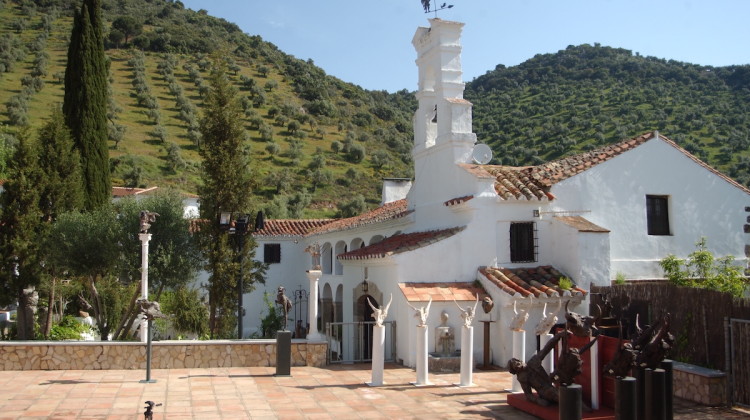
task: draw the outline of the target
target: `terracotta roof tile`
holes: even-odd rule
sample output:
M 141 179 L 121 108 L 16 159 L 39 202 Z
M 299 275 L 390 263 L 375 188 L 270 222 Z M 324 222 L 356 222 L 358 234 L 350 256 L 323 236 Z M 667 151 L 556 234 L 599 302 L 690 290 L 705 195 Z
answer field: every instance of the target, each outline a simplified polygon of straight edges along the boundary
M 313 235 L 345 230 L 398 218 L 403 217 L 411 213 L 407 208 L 407 199 L 402 199 L 385 204 L 378 208 L 353 217 L 335 220 L 308 233 L 308 235 Z
M 610 232 L 609 230 L 601 227 L 580 216 L 554 216 L 554 219 L 558 220 L 563 223 L 576 229 L 580 232 L 590 232 L 605 233 Z
M 516 269 L 483 267 L 479 268 L 479 274 L 484 277 L 500 289 L 512 296 L 519 295 L 524 298 L 532 294 L 536 297 L 552 297 L 576 295 L 586 295 L 586 291 L 574 284 L 573 288 L 569 290 L 564 290 L 559 287 L 559 279 L 565 275 L 549 265 L 530 268 L 514 268 Z
M 312 230 L 319 228 L 333 222 L 333 219 L 270 219 L 264 221 L 264 228 L 253 232 L 253 236 L 303 236 Z
M 377 243 L 370 245 L 345 253 L 339 254 L 337 257 L 342 260 L 360 260 L 378 258 L 384 258 L 391 255 L 406 252 L 424 247 L 452 236 L 466 228 L 464 227 L 457 227 L 447 229 L 400 234 L 389 237 Z
M 140 188 L 118 187 L 114 186 L 116 187 L 112 187 L 112 197 L 120 197 L 137 195 L 144 194 L 155 191 L 158 187 Z
M 468 195 L 466 196 L 460 197 L 449 200 L 445 202 L 444 203 L 445 206 L 451 206 L 461 204 L 470 200 L 474 198 L 474 196 L 472 195 Z
M 431 299 L 436 302 L 449 302 L 454 300 L 459 301 L 475 301 L 478 293 L 480 301 L 487 295 L 485 291 L 471 282 L 443 282 L 439 283 L 399 283 L 399 287 L 408 302 L 427 302 Z

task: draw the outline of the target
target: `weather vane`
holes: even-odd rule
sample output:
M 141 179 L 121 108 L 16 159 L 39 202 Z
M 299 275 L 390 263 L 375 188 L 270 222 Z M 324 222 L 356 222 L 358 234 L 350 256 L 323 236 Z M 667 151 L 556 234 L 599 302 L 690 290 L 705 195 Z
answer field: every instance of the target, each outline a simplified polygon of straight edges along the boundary
M 437 3 L 436 5 L 435 3 L 434 10 L 431 6 L 431 1 L 429 0 L 421 0 L 422 5 L 426 13 L 434 12 L 435 13 L 435 17 L 437 17 L 437 12 L 441 10 L 453 8 L 453 4 L 449 5 L 447 3 L 443 3 L 438 7 Z

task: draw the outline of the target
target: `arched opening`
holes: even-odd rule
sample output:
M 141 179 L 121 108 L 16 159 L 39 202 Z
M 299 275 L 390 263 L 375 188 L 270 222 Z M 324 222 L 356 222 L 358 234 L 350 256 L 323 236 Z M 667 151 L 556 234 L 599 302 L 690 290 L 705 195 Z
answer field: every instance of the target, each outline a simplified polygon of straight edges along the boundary
M 381 242 L 384 238 L 382 235 L 374 235 L 370 240 L 369 245 L 372 245 Z
M 323 331 L 326 331 L 326 327 L 328 323 L 333 322 L 334 318 L 334 309 L 333 300 L 332 289 L 329 283 L 325 283 L 322 293 L 321 300 L 320 314 Z
M 330 243 L 326 243 L 322 246 L 321 253 L 321 258 L 322 270 L 323 274 L 332 274 L 333 261 L 332 258 L 333 257 L 332 248 Z
M 361 355 L 361 360 L 370 360 L 372 357 L 372 347 L 373 327 L 373 323 L 369 323 L 356 330 L 355 345 L 355 352 L 359 355 Z M 355 320 L 359 322 L 369 322 L 373 321 L 372 314 L 374 313 L 370 303 L 375 307 L 379 309 L 380 305 L 372 295 L 363 295 L 357 300 Z
M 360 238 L 356 238 L 352 240 L 350 244 L 350 249 L 352 250 L 356 250 L 361 248 L 365 246 L 365 245 L 364 241 Z
M 336 243 L 334 255 L 334 260 L 335 258 L 334 264 L 335 270 L 334 275 L 343 275 L 343 265 L 336 258 L 337 255 L 342 254 L 347 252 L 347 246 L 345 242 L 341 241 Z

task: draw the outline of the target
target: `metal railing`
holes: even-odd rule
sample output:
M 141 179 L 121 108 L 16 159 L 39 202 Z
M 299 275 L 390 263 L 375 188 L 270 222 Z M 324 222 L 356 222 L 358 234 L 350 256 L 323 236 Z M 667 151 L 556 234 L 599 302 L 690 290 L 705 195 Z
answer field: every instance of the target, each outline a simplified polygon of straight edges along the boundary
M 332 322 L 326 323 L 325 333 L 327 337 L 328 347 L 327 362 L 331 364 L 367 362 L 371 361 L 373 329 L 375 322 Z M 396 321 L 387 321 L 383 323 L 385 330 L 384 360 L 391 362 L 395 360 L 396 350 Z

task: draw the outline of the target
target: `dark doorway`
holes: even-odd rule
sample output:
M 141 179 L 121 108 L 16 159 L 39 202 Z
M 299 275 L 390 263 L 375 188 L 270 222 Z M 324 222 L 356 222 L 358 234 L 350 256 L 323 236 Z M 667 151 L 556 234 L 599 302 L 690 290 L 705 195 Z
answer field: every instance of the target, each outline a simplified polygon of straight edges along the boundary
M 361 306 L 362 319 L 357 320 L 363 323 L 361 328 L 358 328 L 360 336 L 357 341 L 360 345 L 360 353 L 363 357 L 364 360 L 371 360 L 372 346 L 373 325 L 371 321 L 375 320 L 372 318 L 373 310 L 369 303 L 370 301 L 375 308 L 380 308 L 380 306 L 376 299 L 369 295 L 365 295 L 360 297 L 358 304 Z

